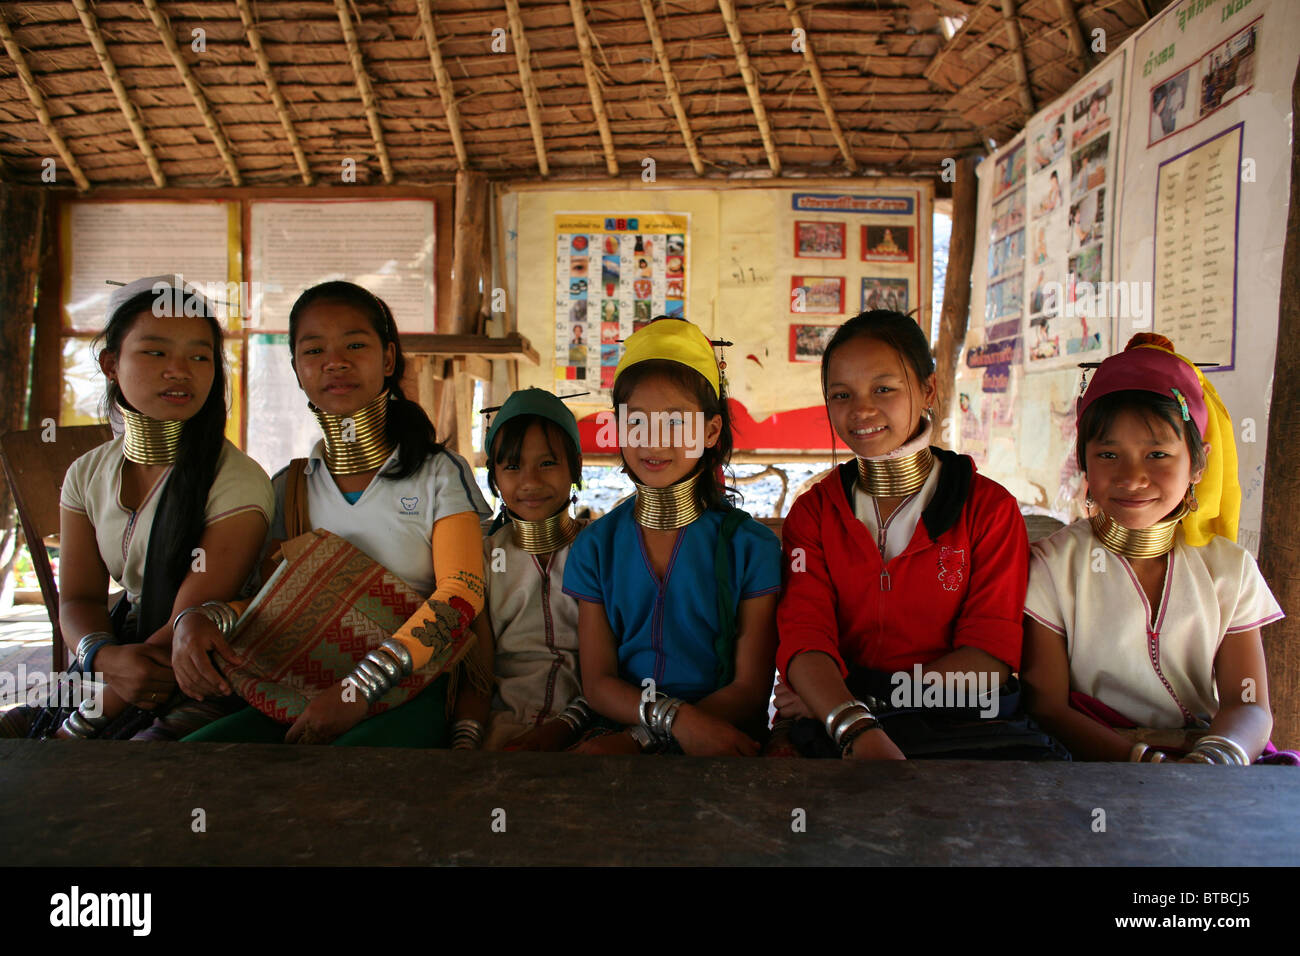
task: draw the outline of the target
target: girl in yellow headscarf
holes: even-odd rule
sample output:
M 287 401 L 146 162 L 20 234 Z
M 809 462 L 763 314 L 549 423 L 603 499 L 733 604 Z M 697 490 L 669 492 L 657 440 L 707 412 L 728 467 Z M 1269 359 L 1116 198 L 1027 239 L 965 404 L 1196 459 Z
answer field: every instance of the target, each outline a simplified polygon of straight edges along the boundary
M 1080 759 L 1247 764 L 1253 762 L 1300 764 L 1300 755 L 1277 751 L 1268 740 L 1272 722 L 1260 628 L 1284 616 L 1250 554 L 1235 542 L 1240 501 L 1232 422 L 1211 383 L 1162 336 L 1141 333 L 1121 353 L 1104 360 L 1078 404 L 1077 456 L 1087 475 L 1089 516 L 1034 544 L 1026 606 L 1023 672 L 1031 713 Z

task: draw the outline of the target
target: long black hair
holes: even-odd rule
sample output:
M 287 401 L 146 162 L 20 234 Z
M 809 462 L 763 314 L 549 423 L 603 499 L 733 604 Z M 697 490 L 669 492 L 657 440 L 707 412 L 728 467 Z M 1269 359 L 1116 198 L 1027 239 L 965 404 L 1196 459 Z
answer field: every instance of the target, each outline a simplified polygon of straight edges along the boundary
M 1086 450 L 1088 442 L 1106 437 L 1118 415 L 1124 412 L 1132 412 L 1140 416 L 1154 434 L 1156 421 L 1165 423 L 1187 444 L 1193 476 L 1206 467 L 1206 457 L 1201 435 L 1195 421 L 1182 419 L 1182 407 L 1174 398 L 1145 390 L 1133 389 L 1106 394 L 1089 405 L 1079 418 L 1077 426 L 1076 453 L 1080 470 L 1087 475 Z
M 197 547 L 205 526 L 206 504 L 223 447 L 227 416 L 226 395 L 227 379 L 223 348 L 223 334 L 210 302 L 196 291 L 186 288 L 183 295 L 183 309 L 179 314 L 205 319 L 211 333 L 213 352 L 213 380 L 203 405 L 183 426 L 176 461 L 154 523 L 180 532 L 169 538 L 164 555 L 149 555 L 149 564 L 163 570 L 173 595 L 188 573 L 193 549 Z M 140 315 L 152 311 L 160 295 L 175 296 L 170 286 L 166 292 L 144 291 L 125 301 L 112 314 L 95 341 L 102 344 L 98 354 L 120 355 L 122 342 Z M 103 413 L 109 420 L 120 419 L 115 407 L 118 403 L 131 409 L 116 381 L 109 380 L 105 390 Z
M 563 450 L 567 460 L 570 482 L 578 488 L 582 487 L 581 467 L 582 461 L 581 451 L 561 426 L 552 420 L 541 415 L 527 414 L 517 416 L 505 422 L 494 436 L 493 448 L 488 449 L 487 466 L 487 481 L 492 492 L 496 497 L 501 497 L 495 481 L 496 466 L 501 464 L 518 465 L 521 457 L 523 443 L 528 430 L 535 424 L 541 426 L 552 455 L 558 457 L 558 451 Z
M 380 473 L 381 477 L 397 480 L 404 478 L 419 470 L 430 455 L 442 450 L 443 446 L 437 439 L 435 426 L 421 406 L 405 396 L 401 386 L 405 365 L 400 339 L 390 308 L 383 300 L 361 286 L 345 281 L 329 281 L 309 288 L 298 297 L 291 309 L 289 320 L 289 336 L 292 362 L 302 315 L 309 306 L 318 303 L 342 304 L 355 309 L 367 318 L 384 347 L 392 343 L 395 350 L 395 361 L 392 373 L 383 380 L 390 397 L 386 415 L 386 435 L 389 441 L 399 447 L 398 458 L 391 466 Z
M 878 309 L 862 312 L 844 322 L 832 336 L 823 353 L 821 364 L 821 381 L 824 402 L 828 402 L 827 389 L 829 363 L 834 350 L 856 338 L 866 338 L 880 342 L 894 350 L 916 375 L 918 386 L 922 387 L 935 372 L 936 364 L 925 336 L 916 320 L 899 311 Z M 916 437 L 914 432 L 907 440 Z
M 693 397 L 703 413 L 706 423 L 715 416 L 721 416 L 721 432 L 716 444 L 703 450 L 698 468 L 702 473 L 698 486 L 702 500 L 707 507 L 713 508 L 731 505 L 736 492 L 725 485 L 721 472 L 729 465 L 734 441 L 725 388 L 720 381 L 718 394 L 714 392 L 712 384 L 698 371 L 680 363 L 664 359 L 650 359 L 627 367 L 615 381 L 612 394 L 614 407 L 624 406 L 637 385 L 646 380 L 657 377 L 668 380 Z M 624 471 L 631 474 L 625 463 Z

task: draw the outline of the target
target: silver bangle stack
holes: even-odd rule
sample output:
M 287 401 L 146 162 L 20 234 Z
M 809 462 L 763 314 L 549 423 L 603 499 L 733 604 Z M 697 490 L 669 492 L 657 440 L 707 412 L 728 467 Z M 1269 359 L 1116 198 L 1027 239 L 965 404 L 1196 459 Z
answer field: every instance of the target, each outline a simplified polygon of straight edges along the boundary
M 453 723 L 451 743 L 451 750 L 476 750 L 481 748 L 484 736 L 484 727 L 479 721 L 472 719 L 461 719 Z
M 1145 762 L 1156 763 L 1167 761 L 1167 756 L 1164 752 L 1151 748 L 1146 744 L 1139 741 L 1134 744 L 1130 751 L 1129 762 Z
M 1187 757 L 1195 762 L 1227 765 L 1246 766 L 1251 762 L 1243 747 L 1237 741 L 1222 735 L 1208 734 L 1201 737 Z
M 865 703 L 855 699 L 840 704 L 831 709 L 825 720 L 826 732 L 841 751 L 842 756 L 846 755 L 854 740 L 863 733 L 879 727 L 879 721 L 873 716 Z
M 343 684 L 353 686 L 368 704 L 373 704 L 385 695 L 389 690 L 412 672 L 413 662 L 408 650 L 400 643 L 390 638 L 368 653 L 350 674 L 342 680 Z
M 230 605 L 222 601 L 210 600 L 202 603 L 201 605 L 187 608 L 178 613 L 172 621 L 173 633 L 184 616 L 191 613 L 195 613 L 205 617 L 215 624 L 223 638 L 228 638 L 234 631 L 239 615 Z
M 89 673 L 87 669 L 93 664 L 93 659 L 98 650 L 107 644 L 117 644 L 116 640 L 111 633 L 104 631 L 90 633 L 81 638 L 77 645 L 75 653 L 75 659 L 78 670 L 85 674 Z
M 680 708 L 685 703 L 681 699 L 656 695 L 649 698 L 643 698 L 639 707 L 640 727 L 661 744 L 666 744 L 672 740 L 672 728 Z
M 85 700 L 66 718 L 62 726 L 63 730 L 75 737 L 83 739 L 91 738 L 107 727 L 112 718 L 105 714 L 101 714 L 97 717 L 88 717 L 85 711 L 91 701 Z
M 594 715 L 584 698 L 580 696 L 572 701 L 556 718 L 567 725 L 572 731 L 574 735 L 580 735 L 590 724 Z

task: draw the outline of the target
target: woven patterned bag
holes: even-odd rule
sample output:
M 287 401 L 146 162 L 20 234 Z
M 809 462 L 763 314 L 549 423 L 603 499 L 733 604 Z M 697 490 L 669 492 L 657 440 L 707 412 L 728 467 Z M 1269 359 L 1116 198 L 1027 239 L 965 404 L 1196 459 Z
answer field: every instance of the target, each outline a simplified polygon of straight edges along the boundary
M 425 603 L 425 599 L 392 573 L 344 539 L 326 530 L 314 530 L 285 542 L 281 549 L 285 559 L 240 618 L 229 644 L 243 659 L 238 667 L 216 660 L 235 692 L 256 709 L 282 723 L 292 723 L 316 695 L 348 675 L 365 654 L 397 631 Z M 403 680 L 370 709 L 374 714 L 407 702 L 458 661 L 471 644 L 464 642 L 443 648 L 444 660 L 435 659 Z

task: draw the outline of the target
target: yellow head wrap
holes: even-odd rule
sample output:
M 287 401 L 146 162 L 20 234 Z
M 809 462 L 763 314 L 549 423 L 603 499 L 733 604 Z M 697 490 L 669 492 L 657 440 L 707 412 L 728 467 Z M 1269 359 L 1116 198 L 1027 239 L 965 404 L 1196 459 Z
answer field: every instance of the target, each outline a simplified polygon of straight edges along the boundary
M 711 384 L 716 395 L 720 395 L 720 377 L 718 365 L 708 337 L 695 325 L 685 320 L 665 318 L 653 321 L 631 335 L 624 344 L 624 352 L 615 370 L 615 382 L 628 367 L 645 361 L 659 359 L 673 361 L 696 370 Z
M 1195 490 L 1199 504 L 1198 511 L 1188 513 L 1181 522 L 1187 544 L 1194 546 L 1204 546 L 1217 534 L 1236 542 L 1242 496 L 1238 476 L 1238 460 L 1235 446 L 1233 422 L 1218 392 L 1192 360 L 1174 351 L 1173 354 L 1194 369 L 1201 386 L 1207 411 L 1207 424 L 1202 440 L 1211 446 L 1205 470 Z M 1143 344 L 1141 348 L 1161 348 L 1153 344 Z

